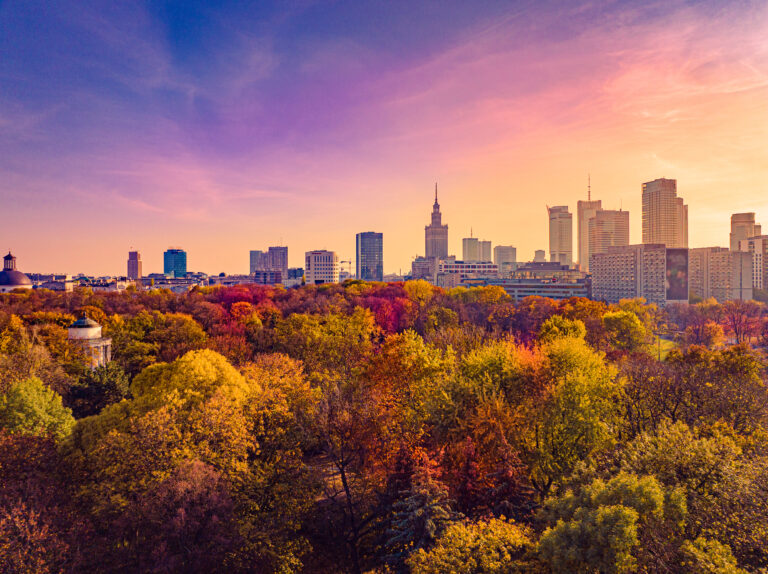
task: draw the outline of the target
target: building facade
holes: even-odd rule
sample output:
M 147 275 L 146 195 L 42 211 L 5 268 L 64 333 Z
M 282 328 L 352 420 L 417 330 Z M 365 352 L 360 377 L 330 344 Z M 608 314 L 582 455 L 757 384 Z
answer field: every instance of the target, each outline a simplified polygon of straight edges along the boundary
M 448 226 L 442 224 L 441 217 L 440 206 L 438 202 L 437 189 L 437 184 L 435 184 L 435 199 L 431 216 L 431 221 L 430 225 L 425 226 L 425 257 L 430 258 L 443 259 L 448 257 Z
M 590 264 L 592 278 L 592 295 L 594 299 L 617 304 L 621 299 L 644 298 L 647 302 L 663 306 L 669 303 L 687 303 L 689 298 L 688 263 L 688 249 L 668 248 L 660 244 L 641 244 L 619 247 L 609 247 L 605 253 L 592 253 Z
M 383 234 L 375 232 L 363 232 L 356 235 L 356 278 L 368 281 L 383 281 Z
M 493 253 L 494 253 L 493 262 L 499 267 L 499 272 L 503 274 L 508 273 L 514 270 L 517 262 L 516 253 L 516 248 L 513 246 L 505 246 L 499 245 L 494 248 Z
M 257 271 L 277 271 L 281 273 L 282 278 L 286 279 L 288 272 L 288 246 L 270 246 L 266 252 L 259 250 L 251 250 L 249 253 L 249 273 L 253 273 Z
M 740 241 L 761 235 L 761 225 L 755 223 L 755 213 L 744 213 L 732 214 L 731 219 L 730 244 L 730 250 L 735 251 L 740 251 Z
M 171 277 L 176 278 L 186 277 L 187 272 L 187 254 L 183 249 L 177 248 L 169 248 L 164 253 L 164 274 Z
M 762 235 L 740 241 L 740 251 L 751 253 L 753 280 L 753 289 L 768 290 L 768 235 Z
M 684 200 L 677 196 L 676 180 L 661 178 L 642 184 L 642 241 L 646 244 L 662 244 L 669 248 L 688 248 L 688 206 L 684 204 Z
M 140 253 L 137 251 L 129 251 L 127 263 L 127 279 L 139 282 L 142 278 L 142 263 Z
M 421 279 L 426 280 L 434 284 L 436 283 L 438 260 L 433 257 L 416 257 L 412 263 L 411 274 L 411 279 Z
M 549 243 L 550 261 L 569 266 L 573 264 L 572 250 L 573 236 L 572 215 L 569 211 L 567 206 L 557 206 L 553 207 L 548 207 L 549 231 Z
M 462 260 L 466 262 L 476 262 L 481 261 L 481 252 L 479 239 L 472 237 L 462 239 Z
M 625 246 L 629 245 L 629 212 L 620 210 L 598 210 L 588 223 L 589 237 L 589 253 L 603 253 L 607 251 L 609 247 L 618 246 Z
M 309 251 L 305 253 L 305 282 L 309 285 L 316 285 L 339 282 L 340 274 L 339 258 L 335 251 L 316 250 L 314 251 Z
M 589 241 L 590 234 L 589 229 L 589 222 L 601 208 L 601 200 L 590 200 L 585 201 L 580 199 L 577 203 L 577 235 L 578 263 L 581 270 L 589 272 L 589 258 L 590 254 Z
M 753 298 L 752 257 L 750 253 L 731 250 L 723 247 L 691 248 L 689 254 L 689 269 L 690 293 L 705 299 L 713 298 L 721 303 L 732 300 L 748 300 Z

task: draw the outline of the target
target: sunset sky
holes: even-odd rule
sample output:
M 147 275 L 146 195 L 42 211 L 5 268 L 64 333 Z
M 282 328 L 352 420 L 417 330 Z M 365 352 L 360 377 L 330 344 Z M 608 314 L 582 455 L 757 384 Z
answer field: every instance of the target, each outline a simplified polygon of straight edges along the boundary
M 730 213 L 754 210 L 768 228 L 768 2 L 567 2 L 393 1 L 197 2 L 0 1 L 0 248 L 13 250 L 22 271 L 124 274 L 128 248 L 141 250 L 145 273 L 162 271 L 162 250 L 172 245 L 187 249 L 190 271 L 247 273 L 249 250 L 288 244 L 291 266 L 302 266 L 306 249 L 333 249 L 344 259 L 354 259 L 355 232 L 383 231 L 385 272 L 407 271 L 414 256 L 422 254 L 436 180 L 452 253 L 461 254 L 461 239 L 471 232 L 496 244 L 515 244 L 521 261 L 548 247 L 546 205 L 567 204 L 575 214 L 576 200 L 586 198 L 587 174 L 591 173 L 593 198 L 602 199 L 604 207 L 630 210 L 631 242 L 640 242 L 640 183 L 660 177 L 678 179 L 678 192 L 689 205 L 690 246 L 727 246 Z

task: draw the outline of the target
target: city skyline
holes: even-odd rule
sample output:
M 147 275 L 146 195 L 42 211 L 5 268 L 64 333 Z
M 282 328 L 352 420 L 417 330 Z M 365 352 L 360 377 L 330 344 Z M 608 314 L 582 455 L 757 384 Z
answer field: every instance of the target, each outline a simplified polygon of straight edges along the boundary
M 531 260 L 535 249 L 549 249 L 545 205 L 566 205 L 576 215 L 576 202 L 587 198 L 587 173 L 591 173 L 592 196 L 607 209 L 630 212 L 630 244 L 641 242 L 641 184 L 659 178 L 674 179 L 689 208 L 689 247 L 728 246 L 731 213 L 755 212 L 758 221 L 768 221 L 766 200 L 768 120 L 768 7 L 763 3 L 676 2 L 561 5 L 543 2 L 420 5 L 302 4 L 286 9 L 267 4 L 211 7 L 196 3 L 139 7 L 10 2 L 0 5 L 0 44 L 11 57 L 0 60 L 0 187 L 6 244 L 30 271 L 115 275 L 124 273 L 126 251 L 140 250 L 145 273 L 162 270 L 162 250 L 178 244 L 188 252 L 190 271 L 243 273 L 248 251 L 263 245 L 289 245 L 290 267 L 301 267 L 304 252 L 323 248 L 336 251 L 342 260 L 354 259 L 354 234 L 370 228 L 383 233 L 388 244 L 384 272 L 408 271 L 413 256 L 421 255 L 435 180 L 439 183 L 442 222 L 450 226 L 449 253 L 458 255 L 470 229 L 497 245 L 515 245 L 519 261 Z M 72 233 L 87 222 L 89 234 Z M 573 237 L 573 259 L 578 259 L 577 238 Z

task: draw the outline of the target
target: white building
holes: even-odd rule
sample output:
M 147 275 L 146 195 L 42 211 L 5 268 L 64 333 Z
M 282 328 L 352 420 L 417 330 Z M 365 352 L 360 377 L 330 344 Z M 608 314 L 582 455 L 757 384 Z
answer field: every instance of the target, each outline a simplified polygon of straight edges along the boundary
M 480 243 L 478 239 L 473 237 L 462 239 L 462 257 L 464 262 L 477 261 L 481 261 L 481 256 Z
M 740 251 L 745 252 L 749 252 L 751 256 L 753 280 L 753 288 L 763 290 L 768 289 L 768 235 L 761 235 L 740 241 Z
M 723 247 L 691 248 L 689 254 L 689 271 L 690 293 L 705 299 L 714 298 L 720 303 L 732 300 L 750 300 L 753 296 L 752 257 L 750 253 L 735 251 Z
M 305 253 L 305 280 L 307 285 L 316 285 L 330 283 L 338 283 L 340 279 L 340 268 L 338 255 L 333 251 L 319 250 L 309 251 Z
M 589 253 L 603 253 L 607 251 L 609 247 L 618 246 L 625 246 L 629 245 L 629 212 L 620 210 L 604 210 L 600 209 L 595 214 L 588 222 L 589 238 Z
M 93 320 L 83 316 L 72 324 L 68 329 L 68 339 L 73 342 L 80 345 L 85 351 L 90 363 L 91 368 L 94 368 L 105 365 L 111 361 L 111 338 L 106 338 L 102 336 L 102 326 Z

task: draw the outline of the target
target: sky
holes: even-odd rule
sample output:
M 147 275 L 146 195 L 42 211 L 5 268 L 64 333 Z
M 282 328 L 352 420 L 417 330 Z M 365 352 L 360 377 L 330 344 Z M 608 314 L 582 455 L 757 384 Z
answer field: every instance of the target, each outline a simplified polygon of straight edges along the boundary
M 171 245 L 186 248 L 190 271 L 247 273 L 249 250 L 287 244 L 290 266 L 303 266 L 303 253 L 312 249 L 335 249 L 342 260 L 354 260 L 356 232 L 384 232 L 384 272 L 407 271 L 413 258 L 424 253 L 424 228 L 429 222 L 436 181 L 451 252 L 461 256 L 461 238 L 470 235 L 517 248 L 518 260 L 530 260 L 535 249 L 547 249 L 547 205 L 568 205 L 575 214 L 577 200 L 586 198 L 589 173 L 593 199 L 602 199 L 604 208 L 630 210 L 630 241 L 641 242 L 641 182 L 663 177 L 678 179 L 678 192 L 689 205 L 689 246 L 727 246 L 730 213 L 753 211 L 768 228 L 768 2 L 598 1 L 282 1 L 71 1 L 0 0 L 0 247 L 12 250 L 22 271 L 124 275 L 128 249 L 140 250 L 145 273 L 162 271 L 162 252 Z

